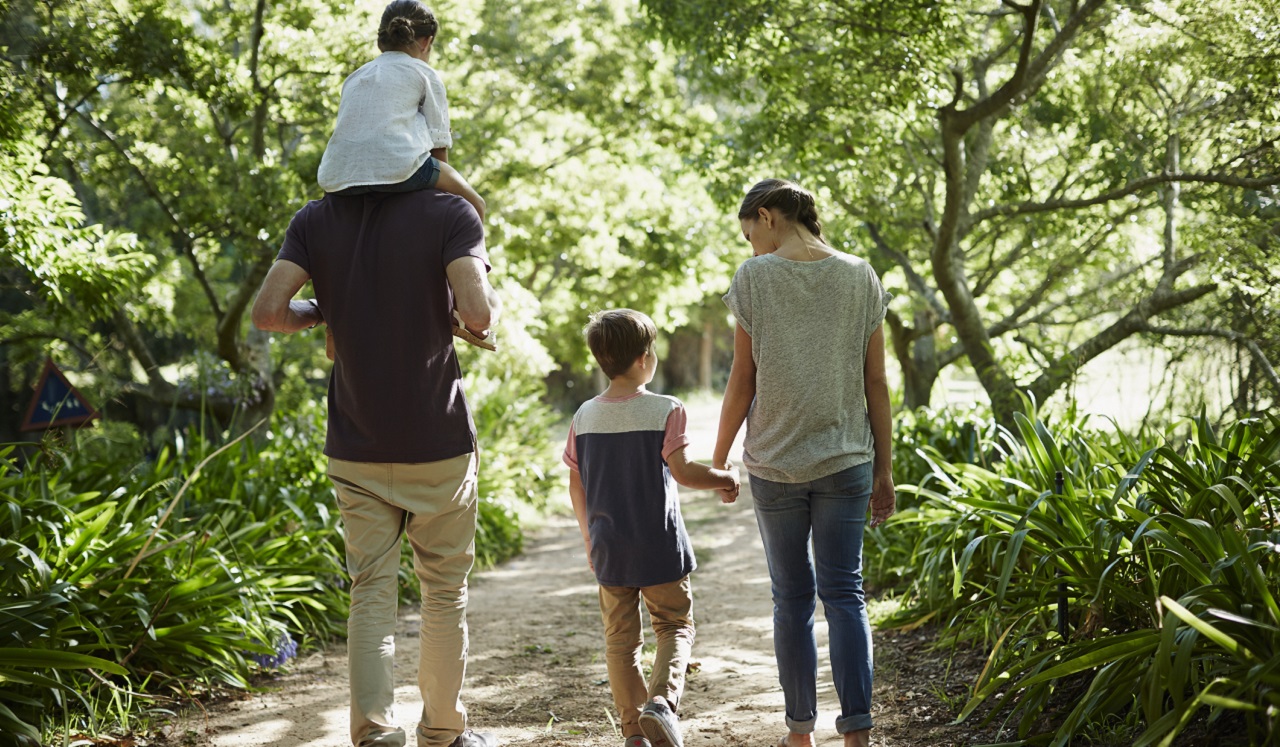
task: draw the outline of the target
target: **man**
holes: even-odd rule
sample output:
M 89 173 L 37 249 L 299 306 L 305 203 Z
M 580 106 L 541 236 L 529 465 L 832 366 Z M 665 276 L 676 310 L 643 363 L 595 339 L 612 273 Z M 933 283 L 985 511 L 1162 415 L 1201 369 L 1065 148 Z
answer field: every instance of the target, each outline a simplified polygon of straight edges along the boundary
M 266 277 L 252 311 L 253 324 L 266 331 L 294 333 L 326 322 L 332 335 L 334 364 L 329 383 L 326 453 L 343 521 L 352 594 L 348 629 L 352 745 L 405 745 L 406 733 L 393 722 L 393 662 L 401 536 L 406 531 L 415 552 L 415 570 L 423 590 L 418 679 L 424 706 L 417 732 L 420 747 L 494 747 L 495 738 L 466 729 L 466 712 L 459 698 L 467 656 L 467 576 L 473 564 L 477 493 L 476 431 L 465 398 L 451 334 L 454 309 L 470 331 L 486 337 L 500 304 L 485 275 L 489 269 L 479 216 L 462 198 L 435 189 L 413 192 L 326 197 L 308 204 L 293 217 L 277 260 Z M 315 299 L 291 300 L 310 278 Z

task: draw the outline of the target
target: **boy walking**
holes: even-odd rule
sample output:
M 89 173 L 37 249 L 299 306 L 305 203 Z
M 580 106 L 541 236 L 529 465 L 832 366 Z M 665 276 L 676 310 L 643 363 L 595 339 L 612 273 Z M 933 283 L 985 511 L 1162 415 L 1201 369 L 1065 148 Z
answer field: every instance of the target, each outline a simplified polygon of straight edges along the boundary
M 583 404 L 574 417 L 563 459 L 571 469 L 570 493 L 590 564 L 600 585 L 599 598 L 605 630 L 608 676 L 615 704 L 620 715 L 625 747 L 683 747 L 677 712 L 695 632 L 689 574 L 696 568 L 692 549 L 680 512 L 676 483 L 695 489 L 718 489 L 735 498 L 741 485 L 734 469 L 719 470 L 687 459 L 686 412 L 678 399 L 646 391 L 656 372 L 656 326 L 646 314 L 622 308 L 593 314 L 586 329 L 587 344 L 611 384 L 602 394 Z M 641 601 L 649 611 L 657 645 L 650 681 L 645 684 L 641 666 L 642 635 Z

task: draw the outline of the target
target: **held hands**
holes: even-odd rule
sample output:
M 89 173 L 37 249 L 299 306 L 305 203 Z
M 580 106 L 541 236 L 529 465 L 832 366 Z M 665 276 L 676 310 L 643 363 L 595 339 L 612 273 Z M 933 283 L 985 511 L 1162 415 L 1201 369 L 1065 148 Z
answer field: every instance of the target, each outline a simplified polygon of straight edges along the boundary
M 871 514 L 870 527 L 876 527 L 885 522 L 896 510 L 896 497 L 894 483 L 891 475 L 876 476 L 873 481 L 873 488 L 870 503 Z
M 729 504 L 734 503 L 737 499 L 740 493 L 741 483 L 737 468 L 730 462 L 726 460 L 723 466 L 719 468 L 725 478 L 731 482 L 731 487 L 725 488 L 717 489 L 717 493 L 719 493 L 722 503 Z

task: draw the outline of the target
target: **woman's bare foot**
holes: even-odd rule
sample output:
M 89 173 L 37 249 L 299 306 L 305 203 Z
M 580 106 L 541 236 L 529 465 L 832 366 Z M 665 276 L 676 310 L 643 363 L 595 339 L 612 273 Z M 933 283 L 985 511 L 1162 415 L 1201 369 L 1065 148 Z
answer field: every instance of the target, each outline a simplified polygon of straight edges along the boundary
M 858 730 L 860 731 L 849 732 L 844 734 L 844 743 L 845 747 L 870 747 L 870 730 Z

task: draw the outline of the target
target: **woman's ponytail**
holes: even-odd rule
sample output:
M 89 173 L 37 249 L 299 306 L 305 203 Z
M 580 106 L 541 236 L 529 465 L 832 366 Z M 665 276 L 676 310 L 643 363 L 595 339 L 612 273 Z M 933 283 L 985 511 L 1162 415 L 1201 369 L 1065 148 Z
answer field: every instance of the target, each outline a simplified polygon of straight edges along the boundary
M 792 188 L 795 193 L 798 206 L 796 219 L 818 238 L 822 240 L 822 227 L 818 216 L 815 197 L 809 192 L 792 183 Z
M 739 219 L 754 218 L 761 207 L 767 210 L 776 209 L 788 220 L 801 224 L 818 238 L 822 240 L 822 227 L 819 219 L 814 195 L 793 182 L 779 179 L 767 179 L 759 182 L 750 189 L 742 202 L 738 215 Z

